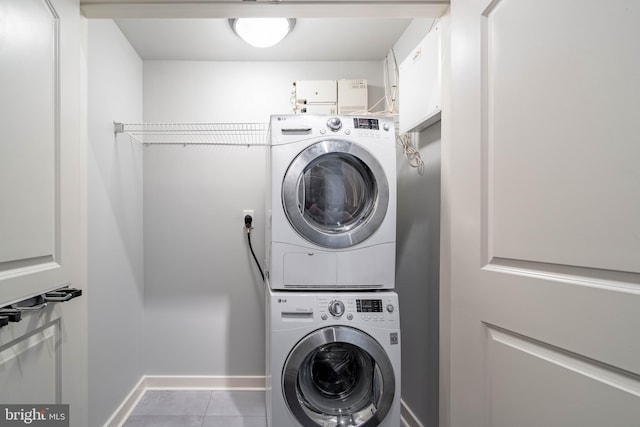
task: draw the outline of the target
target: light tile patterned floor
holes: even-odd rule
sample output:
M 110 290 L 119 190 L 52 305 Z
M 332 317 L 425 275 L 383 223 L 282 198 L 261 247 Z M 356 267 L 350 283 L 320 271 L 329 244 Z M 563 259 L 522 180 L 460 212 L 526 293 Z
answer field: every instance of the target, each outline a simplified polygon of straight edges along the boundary
M 263 391 L 212 391 L 190 390 L 171 391 L 167 390 L 147 390 L 122 427 L 125 427 L 266 427 L 265 398 Z

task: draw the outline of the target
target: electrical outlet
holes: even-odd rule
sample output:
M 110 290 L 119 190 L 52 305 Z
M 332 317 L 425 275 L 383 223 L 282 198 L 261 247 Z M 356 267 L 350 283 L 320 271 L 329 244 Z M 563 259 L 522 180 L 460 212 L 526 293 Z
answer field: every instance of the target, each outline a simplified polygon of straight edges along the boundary
M 242 224 L 246 223 L 245 222 L 245 218 L 247 215 L 251 216 L 254 223 L 255 223 L 255 217 L 254 210 L 243 210 L 242 213 Z

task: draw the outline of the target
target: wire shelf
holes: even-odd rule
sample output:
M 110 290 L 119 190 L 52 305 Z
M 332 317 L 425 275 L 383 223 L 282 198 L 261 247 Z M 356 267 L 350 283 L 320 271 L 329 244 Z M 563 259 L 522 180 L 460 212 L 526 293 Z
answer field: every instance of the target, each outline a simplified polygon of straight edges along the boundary
M 269 123 L 155 123 L 127 124 L 114 122 L 114 132 L 126 134 L 132 139 L 146 145 L 214 145 L 237 146 L 269 146 Z

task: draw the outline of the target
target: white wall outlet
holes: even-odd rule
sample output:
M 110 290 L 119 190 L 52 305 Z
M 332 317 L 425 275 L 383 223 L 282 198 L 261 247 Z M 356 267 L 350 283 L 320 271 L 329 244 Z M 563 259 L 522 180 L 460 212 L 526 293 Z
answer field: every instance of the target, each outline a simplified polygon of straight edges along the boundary
M 255 224 L 255 215 L 254 210 L 243 210 L 242 213 L 242 224 L 244 225 L 245 221 L 244 218 L 248 215 L 250 215 L 252 218 L 253 222 L 254 225 Z

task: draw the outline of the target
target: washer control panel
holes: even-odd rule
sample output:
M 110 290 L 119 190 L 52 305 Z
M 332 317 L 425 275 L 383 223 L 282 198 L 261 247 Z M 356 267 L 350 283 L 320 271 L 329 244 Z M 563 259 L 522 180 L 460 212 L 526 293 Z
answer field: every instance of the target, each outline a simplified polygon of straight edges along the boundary
M 343 320 L 349 322 L 377 322 L 396 321 L 398 316 L 397 311 L 397 296 L 391 297 L 387 295 L 377 295 L 373 293 L 355 296 L 349 295 L 335 295 L 319 296 L 317 309 L 320 315 L 320 319 L 324 321 L 330 321 Z

